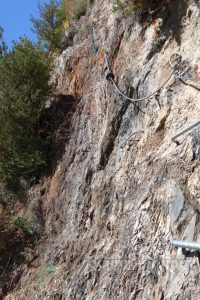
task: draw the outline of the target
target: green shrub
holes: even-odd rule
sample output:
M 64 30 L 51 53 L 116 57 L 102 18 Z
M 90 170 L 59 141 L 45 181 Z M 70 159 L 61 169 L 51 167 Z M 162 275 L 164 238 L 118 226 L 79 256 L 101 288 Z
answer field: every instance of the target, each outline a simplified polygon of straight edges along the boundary
M 13 194 L 9 191 L 8 191 L 3 183 L 0 183 L 0 206 L 4 207 L 13 200 Z
M 55 265 L 51 264 L 50 264 L 46 266 L 41 269 L 41 271 L 39 271 L 35 278 L 35 281 L 38 283 L 42 283 L 46 276 L 50 276 L 51 274 L 51 276 L 57 272 L 57 267 Z
M 113 5 L 113 12 L 115 13 L 119 13 L 117 12 L 124 14 L 126 6 L 127 5 L 120 0 L 115 0 L 114 4 Z
M 40 116 L 45 107 L 46 100 L 51 88 L 49 84 L 51 66 L 44 51 L 38 44 L 34 44 L 26 38 L 22 38 L 18 43 L 14 43 L 11 51 L 7 51 L 0 59 L 0 141 L 0 181 L 12 188 L 16 188 L 20 182 L 20 178 L 27 180 L 39 175 L 41 168 L 45 165 L 49 144 L 48 139 L 42 139 L 39 132 L 38 127 Z
M 33 225 L 29 218 L 25 216 L 20 216 L 22 217 L 16 217 L 11 220 L 10 224 L 10 228 L 13 230 L 21 231 L 25 233 L 33 234 L 35 230 Z
M 113 12 L 117 13 L 121 13 L 123 16 L 127 16 L 136 12 L 141 12 L 147 9 L 148 9 L 149 5 L 149 1 L 147 0 L 131 0 L 124 2 L 126 1 L 120 0 L 115 0 L 113 6 Z
M 39 18 L 34 18 L 36 17 L 31 16 L 31 20 L 33 24 L 33 32 L 37 34 L 39 40 L 44 43 L 44 44 L 48 51 L 54 51 L 60 48 L 60 43 L 62 38 L 64 34 L 64 23 L 66 19 L 65 13 L 63 5 L 60 1 L 54 0 L 50 0 L 50 2 L 49 3 L 45 3 L 39 4 Z

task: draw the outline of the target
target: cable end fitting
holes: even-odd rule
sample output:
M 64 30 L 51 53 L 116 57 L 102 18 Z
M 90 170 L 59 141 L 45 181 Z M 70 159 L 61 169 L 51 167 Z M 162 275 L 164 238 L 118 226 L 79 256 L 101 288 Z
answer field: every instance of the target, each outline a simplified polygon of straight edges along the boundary
M 109 81 L 115 80 L 113 79 L 115 78 L 113 73 L 111 72 L 110 72 L 106 75 L 106 79 Z

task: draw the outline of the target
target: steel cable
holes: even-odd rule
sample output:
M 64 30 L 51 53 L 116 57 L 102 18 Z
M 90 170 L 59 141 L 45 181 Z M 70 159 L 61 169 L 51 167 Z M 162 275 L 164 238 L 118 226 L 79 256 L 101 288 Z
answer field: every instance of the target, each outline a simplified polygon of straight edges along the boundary
M 175 72 L 177 72 L 176 69 L 179 64 L 180 63 L 182 58 L 180 54 L 179 53 L 175 53 L 170 57 L 169 62 L 170 66 L 171 64 L 172 70 L 172 71 L 170 75 L 162 85 L 155 91 L 147 96 L 139 98 L 131 98 L 126 95 L 121 91 L 116 82 L 114 78 L 114 74 L 112 72 L 108 62 L 107 55 L 105 55 L 105 59 L 107 67 L 110 73 L 107 75 L 107 79 L 111 81 L 113 84 L 118 93 L 122 96 L 127 100 L 131 101 L 133 103 L 149 99 L 150 98 L 160 92 L 169 81 L 174 74 L 174 76 L 176 79 L 193 81 L 200 81 L 200 77 L 180 76 Z
M 113 78 L 110 78 L 110 79 L 114 85 L 116 89 L 119 93 L 122 96 L 126 99 L 132 102 L 133 103 L 149 99 L 150 98 L 155 95 L 162 90 L 167 83 L 171 78 L 174 73 L 175 72 L 172 72 L 165 82 L 155 91 L 147 96 L 139 98 L 131 98 L 127 96 L 120 90 L 115 81 Z
M 180 79 L 186 81 L 200 81 L 200 77 L 192 77 L 184 76 L 180 76 L 176 74 L 175 73 L 175 78 Z
M 121 96 L 122 96 L 127 100 L 131 101 L 133 103 L 138 102 L 149 99 L 150 98 L 160 92 L 168 82 L 174 74 L 174 69 L 172 66 L 173 70 L 170 75 L 162 85 L 155 91 L 147 96 L 139 98 L 131 98 L 125 95 L 120 89 L 114 79 L 114 75 L 111 70 L 108 60 L 107 55 L 105 55 L 105 59 L 106 65 L 109 71 L 109 74 L 107 74 L 106 78 L 112 82 L 115 88 Z M 171 66 L 171 63 L 170 64 Z

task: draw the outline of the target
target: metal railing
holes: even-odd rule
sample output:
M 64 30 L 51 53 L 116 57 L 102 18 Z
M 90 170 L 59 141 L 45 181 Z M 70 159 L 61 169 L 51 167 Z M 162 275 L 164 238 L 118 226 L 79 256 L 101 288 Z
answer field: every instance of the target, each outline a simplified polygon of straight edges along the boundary
M 177 141 L 177 138 L 184 134 L 193 129 L 200 124 L 200 121 L 199 121 L 195 123 L 183 130 L 178 133 L 174 136 L 172 137 L 172 141 L 178 145 L 180 145 L 180 143 L 181 142 Z
M 174 247 L 179 248 L 194 250 L 200 250 L 200 243 L 191 242 L 187 241 L 173 240 L 172 239 L 171 243 Z

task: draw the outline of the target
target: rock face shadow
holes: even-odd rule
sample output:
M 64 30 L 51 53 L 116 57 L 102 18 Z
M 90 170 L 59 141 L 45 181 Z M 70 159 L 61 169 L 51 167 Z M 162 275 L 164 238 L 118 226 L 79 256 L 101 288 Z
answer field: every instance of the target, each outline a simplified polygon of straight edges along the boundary
M 148 62 L 155 54 L 160 52 L 166 42 L 170 37 L 174 38 L 177 44 L 180 45 L 181 43 L 182 26 L 182 22 L 183 18 L 187 15 L 188 11 L 188 4 L 184 1 L 180 0 L 174 1 L 166 1 L 156 1 L 153 3 L 151 9 L 153 10 L 150 12 L 145 12 L 141 14 L 140 19 L 140 23 L 143 24 L 144 28 L 148 28 L 149 24 L 152 24 L 154 29 L 156 38 L 152 45 L 152 47 L 147 57 Z
M 40 120 L 39 128 L 41 136 L 44 138 L 51 136 L 52 141 L 50 146 L 48 158 L 47 163 L 46 176 L 53 174 L 58 162 L 62 157 L 64 153 L 67 144 L 69 140 L 70 132 L 71 120 L 76 108 L 78 102 L 73 96 L 69 95 L 65 95 L 61 94 L 54 97 L 50 103 L 49 107 L 44 111 L 43 115 Z
M 171 5 L 170 6 L 170 17 L 166 24 L 170 31 L 171 30 L 172 30 L 174 37 L 178 45 L 182 44 L 181 43 L 182 24 L 181 23 L 184 16 L 186 16 L 187 13 L 188 3 L 184 1 L 180 0 L 176 1 L 172 1 Z
M 184 247 L 182 250 L 182 253 L 186 258 L 197 257 L 200 264 L 200 251 L 192 251 L 186 250 Z

